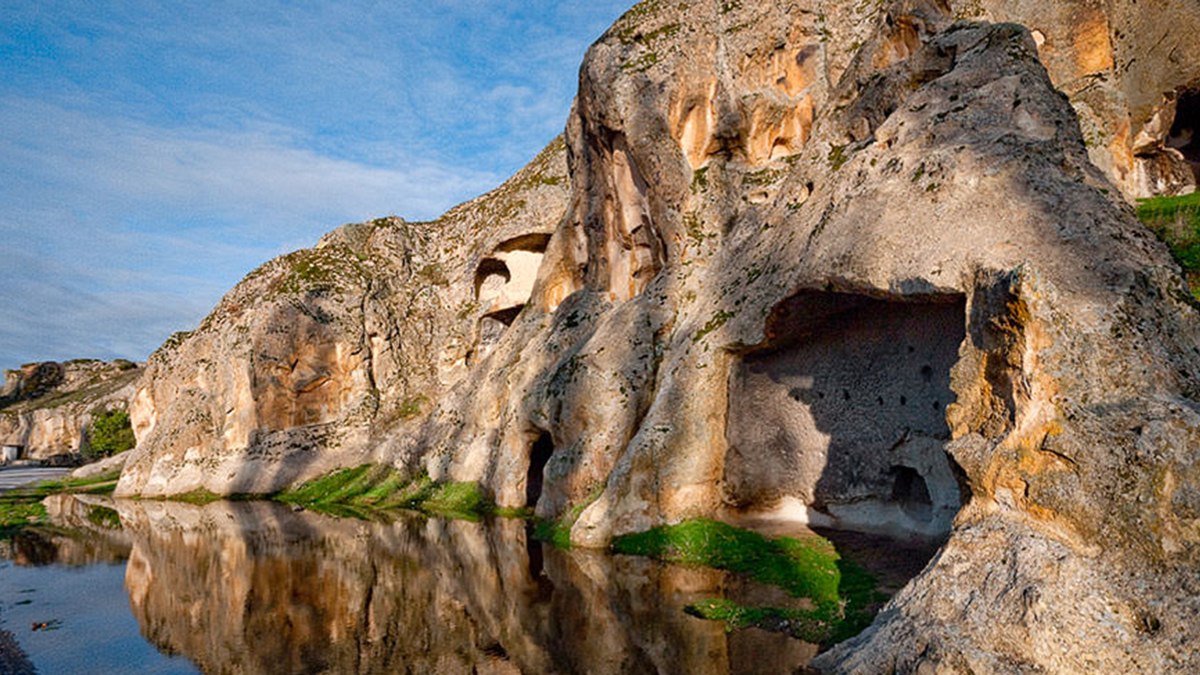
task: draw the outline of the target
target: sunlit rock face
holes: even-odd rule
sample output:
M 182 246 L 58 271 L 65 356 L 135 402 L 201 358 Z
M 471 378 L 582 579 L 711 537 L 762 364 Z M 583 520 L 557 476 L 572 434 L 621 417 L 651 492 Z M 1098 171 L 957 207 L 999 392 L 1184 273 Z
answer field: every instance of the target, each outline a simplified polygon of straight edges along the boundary
M 185 655 L 207 673 L 396 672 L 465 673 L 648 672 L 733 673 L 774 672 L 780 663 L 800 668 L 814 656 L 817 648 L 781 635 L 755 632 L 726 633 L 721 624 L 685 616 L 682 606 L 701 597 L 724 596 L 729 582 L 724 573 L 659 565 L 649 560 L 557 551 L 527 540 L 522 521 L 499 521 L 488 525 L 409 518 L 389 524 L 337 520 L 268 504 L 214 504 L 203 507 L 142 501 L 121 503 L 119 512 L 134 541 L 125 580 L 132 608 L 147 638 L 164 650 Z
M 883 3 L 694 0 L 682 3 L 647 0 L 628 12 L 587 53 L 565 139 L 570 180 L 525 171 L 495 194 L 449 213 L 440 226 L 387 225 L 338 231 L 320 251 L 343 250 L 332 266 L 356 281 L 274 301 L 263 290 L 323 278 L 277 260 L 236 288 L 195 336 L 155 356 L 135 408 L 143 446 L 121 480 L 120 492 L 257 491 L 372 457 L 439 480 L 475 481 L 502 506 L 528 506 L 568 524 L 575 544 L 601 548 L 617 535 L 697 516 L 784 518 L 946 540 L 942 552 L 859 639 L 820 656 L 815 666 L 836 672 L 1082 672 L 1194 672 L 1200 571 L 1200 320 L 1168 251 L 1135 220 L 1125 196 L 1183 191 L 1194 154 L 1197 8 L 1185 2 L 1135 3 L 906 1 Z M 547 196 L 544 211 L 529 211 L 532 200 L 502 201 L 528 189 Z M 456 221 L 499 223 L 497 230 L 438 230 Z M 404 254 L 371 253 L 388 240 Z
M 625 16 L 589 51 L 568 132 L 573 196 L 567 215 L 546 248 L 533 296 L 471 378 L 446 396 L 419 437 L 391 439 L 397 461 L 443 479 L 478 481 L 505 506 L 535 505 L 539 516 L 568 519 L 576 544 L 603 547 L 613 536 L 697 516 L 776 516 L 841 527 L 950 539 L 941 555 L 855 643 L 821 656 L 818 666 L 864 673 L 930 667 L 979 672 L 1132 670 L 1144 663 L 1186 672 L 1195 656 L 1176 647 L 1193 638 L 1200 536 L 1191 498 L 1198 488 L 1200 325 L 1170 255 L 1132 216 L 1112 167 L 1097 168 L 1073 101 L 1060 91 L 1067 66 L 1084 78 L 1111 68 L 1101 32 L 1090 29 L 1060 62 L 1042 54 L 1066 32 L 962 19 L 964 10 L 935 2 L 822 4 L 809 14 L 784 3 L 645 2 Z M 809 106 L 812 126 L 782 115 Z M 967 602 L 968 589 L 987 589 L 987 603 Z M 992 584 L 997 565 L 1018 586 Z M 1164 64 L 1157 77 L 1184 77 L 1174 65 Z M 1023 627 L 1020 640 L 1004 632 L 1016 621 Z
M 6 371 L 5 385 L 0 394 L 0 446 L 14 446 L 20 449 L 21 458 L 46 459 L 55 455 L 80 452 L 93 417 L 97 411 L 126 409 L 135 389 L 135 383 L 142 371 L 137 364 L 127 361 L 78 360 L 64 363 L 44 362 L 25 365 L 19 369 Z
M 1172 123 L 1178 109 L 1191 129 L 1197 125 L 1196 113 L 1176 104 L 1200 85 L 1200 49 L 1192 36 L 1200 32 L 1200 17 L 1194 4 L 1183 0 L 1156 2 L 1151 5 L 1135 2 L 1094 3 L 1083 0 L 974 0 L 947 3 L 956 16 L 980 20 L 1021 23 L 1031 31 L 1039 56 L 1056 88 L 1067 94 L 1078 115 L 1089 157 L 1128 198 L 1191 192 L 1197 182 L 1185 159 L 1171 149 Z
M 377 438 L 391 430 L 411 429 L 446 388 L 464 377 L 468 365 L 488 350 L 528 299 L 543 250 L 567 203 L 565 145 L 558 139 L 525 169 L 495 191 L 454 209 L 433 223 L 408 223 L 396 217 L 343 227 L 325 236 L 315 247 L 275 259 L 252 273 L 227 295 L 195 332 L 175 336 L 152 356 L 131 403 L 131 415 L 140 448 L 131 456 L 118 488 L 118 494 L 163 495 L 202 489 L 221 494 L 271 492 L 338 467 L 368 461 Z M 503 266 L 502 283 L 482 273 L 490 264 Z

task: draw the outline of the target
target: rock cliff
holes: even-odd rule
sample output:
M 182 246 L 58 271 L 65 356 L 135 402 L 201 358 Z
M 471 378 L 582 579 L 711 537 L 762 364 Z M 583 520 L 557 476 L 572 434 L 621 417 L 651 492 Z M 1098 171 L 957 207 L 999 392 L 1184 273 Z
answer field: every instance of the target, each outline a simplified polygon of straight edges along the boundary
M 646 0 L 629 11 L 588 51 L 565 139 L 503 188 L 428 225 L 391 220 L 339 230 L 315 249 L 269 263 L 229 294 L 198 332 L 152 356 L 133 408 L 141 444 L 120 482 L 120 493 L 264 492 L 330 468 L 373 459 L 441 480 L 476 481 L 502 506 L 528 506 L 569 528 L 575 544 L 600 547 L 616 536 L 695 516 L 773 516 L 827 526 L 949 539 L 929 567 L 894 599 L 866 633 L 820 657 L 817 666 L 833 672 L 1190 672 L 1200 666 L 1191 648 L 1200 601 L 1200 317 L 1166 248 L 1138 223 L 1126 197 L 1191 190 L 1200 10 L 1185 2 L 1045 2 Z
M 92 360 L 78 360 L 63 363 L 49 362 L 27 364 L 19 369 L 6 371 L 5 385 L 0 395 L 0 445 L 20 447 L 22 458 L 45 459 L 66 453 L 78 453 L 95 411 L 126 409 L 142 371 L 138 364 L 122 360 L 107 362 Z
M 140 447 L 129 459 L 118 493 L 156 495 L 203 489 L 218 493 L 270 492 L 348 463 L 368 461 L 378 438 L 386 433 L 409 434 L 452 382 L 462 381 L 524 304 L 550 236 L 567 206 L 565 144 L 558 138 L 525 169 L 491 193 L 453 209 L 433 223 L 409 223 L 395 217 L 342 227 L 324 237 L 316 247 L 277 258 L 254 271 L 225 297 L 195 332 L 176 335 L 151 356 L 129 410 Z

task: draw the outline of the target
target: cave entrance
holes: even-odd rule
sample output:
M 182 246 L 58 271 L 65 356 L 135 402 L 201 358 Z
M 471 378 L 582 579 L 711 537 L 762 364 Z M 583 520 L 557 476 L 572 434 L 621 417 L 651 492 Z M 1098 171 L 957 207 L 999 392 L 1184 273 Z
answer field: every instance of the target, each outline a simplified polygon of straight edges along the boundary
M 1175 119 L 1165 144 L 1169 147 L 1178 150 L 1189 164 L 1198 184 L 1200 184 L 1200 89 L 1185 89 L 1179 93 L 1176 104 Z
M 525 503 L 527 508 L 536 508 L 537 502 L 541 495 L 544 482 L 544 470 L 554 450 L 554 445 L 551 435 L 547 432 L 541 432 L 532 445 L 530 451 L 530 456 L 526 484 L 526 499 Z
M 949 376 L 965 336 L 966 299 L 960 295 L 923 296 L 916 299 L 883 300 L 850 293 L 804 292 L 783 303 L 767 323 L 768 346 L 744 355 L 731 373 L 725 477 L 729 501 L 747 512 L 773 509 L 786 502 L 801 502 L 812 525 L 903 537 L 937 538 L 946 534 L 963 501 L 955 469 L 944 447 L 951 437 L 944 411 L 955 399 Z

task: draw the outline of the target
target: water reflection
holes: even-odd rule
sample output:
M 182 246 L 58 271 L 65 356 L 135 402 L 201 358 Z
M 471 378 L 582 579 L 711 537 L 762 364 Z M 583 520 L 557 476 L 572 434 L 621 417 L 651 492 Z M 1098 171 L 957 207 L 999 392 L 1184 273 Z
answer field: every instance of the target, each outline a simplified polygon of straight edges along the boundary
M 54 528 L 34 527 L 18 533 L 9 541 L 0 542 L 0 559 L 11 560 L 20 566 L 41 566 L 55 564 L 77 567 L 99 564 L 113 564 L 125 561 L 129 556 L 131 542 L 120 526 L 117 512 L 112 508 L 112 500 L 106 497 L 89 496 L 53 495 L 43 501 Z
M 330 518 L 269 503 L 216 503 L 205 506 L 143 501 L 115 504 L 131 545 L 125 579 L 131 605 L 146 638 L 168 653 L 181 653 L 208 673 L 585 673 L 779 673 L 799 668 L 815 654 L 815 647 L 780 635 L 754 630 L 726 633 L 722 625 L 686 616 L 682 607 L 703 598 L 754 595 L 766 592 L 727 578 L 724 573 L 665 565 L 644 559 L 555 550 L 529 541 L 523 521 L 501 520 L 487 524 L 410 517 L 390 522 L 365 522 Z

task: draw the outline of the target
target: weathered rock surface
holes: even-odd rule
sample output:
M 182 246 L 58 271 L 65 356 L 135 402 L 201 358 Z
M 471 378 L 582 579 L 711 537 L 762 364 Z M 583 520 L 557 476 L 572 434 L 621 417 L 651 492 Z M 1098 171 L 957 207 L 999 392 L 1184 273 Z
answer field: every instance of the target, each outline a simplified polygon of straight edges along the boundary
M 475 378 L 448 398 L 407 454 L 437 477 L 483 482 L 502 504 L 522 504 L 541 477 L 538 515 L 558 518 L 582 509 L 571 535 L 581 545 L 602 545 L 613 535 L 721 511 L 788 510 L 819 524 L 923 533 L 951 531 L 946 549 L 864 636 L 820 661 L 835 671 L 1110 672 L 1148 664 L 1162 672 L 1192 670 L 1200 528 L 1192 496 L 1199 493 L 1198 319 L 1166 250 L 1140 227 L 1108 177 L 1091 163 L 1075 112 L 1039 60 L 1035 37 L 1019 25 L 961 22 L 936 3 L 897 4 L 825 39 L 820 12 L 791 14 L 771 3 L 691 3 L 684 14 L 669 4 L 640 4 L 588 53 L 569 136 L 574 206 L 551 243 L 534 298 Z M 573 293 L 561 303 L 538 294 L 567 269 Z
M 121 360 L 106 362 L 91 360 L 79 360 L 62 363 L 46 362 L 25 365 L 20 369 L 6 371 L 5 385 L 0 397 L 0 445 L 20 446 L 23 458 L 44 459 L 61 454 L 79 452 L 95 411 L 124 410 L 133 395 L 135 384 L 142 372 L 138 364 Z
M 264 492 L 332 467 L 376 458 L 441 480 L 477 481 L 503 506 L 535 505 L 539 516 L 565 521 L 576 544 L 602 547 L 614 536 L 696 516 L 770 514 L 836 527 L 949 538 L 931 566 L 899 594 L 866 633 L 819 658 L 830 672 L 1193 672 L 1200 586 L 1200 318 L 1165 247 L 1138 223 L 1124 196 L 1187 191 L 1200 10 L 1184 2 L 827 2 L 647 0 L 630 11 L 588 52 L 566 138 L 570 180 L 533 181 L 528 169 L 500 191 L 525 195 L 495 209 L 496 194 L 466 205 L 432 226 L 393 221 L 341 230 L 315 250 L 268 264 L 231 293 L 195 335 L 154 355 L 134 406 L 141 445 L 122 476 L 121 493 Z M 419 273 L 438 263 L 445 286 Z
M 292 253 L 263 265 L 232 290 L 194 333 L 176 335 L 151 357 L 130 409 L 140 446 L 129 459 L 117 493 L 156 495 L 203 489 L 222 494 L 234 492 L 271 492 L 345 464 L 368 461 L 375 440 L 385 432 L 407 433 L 450 385 L 463 377 L 522 306 L 546 243 L 567 205 L 565 145 L 557 139 L 532 163 L 494 192 L 457 207 L 433 223 L 408 223 L 395 217 L 342 227 L 323 238 L 315 248 Z

